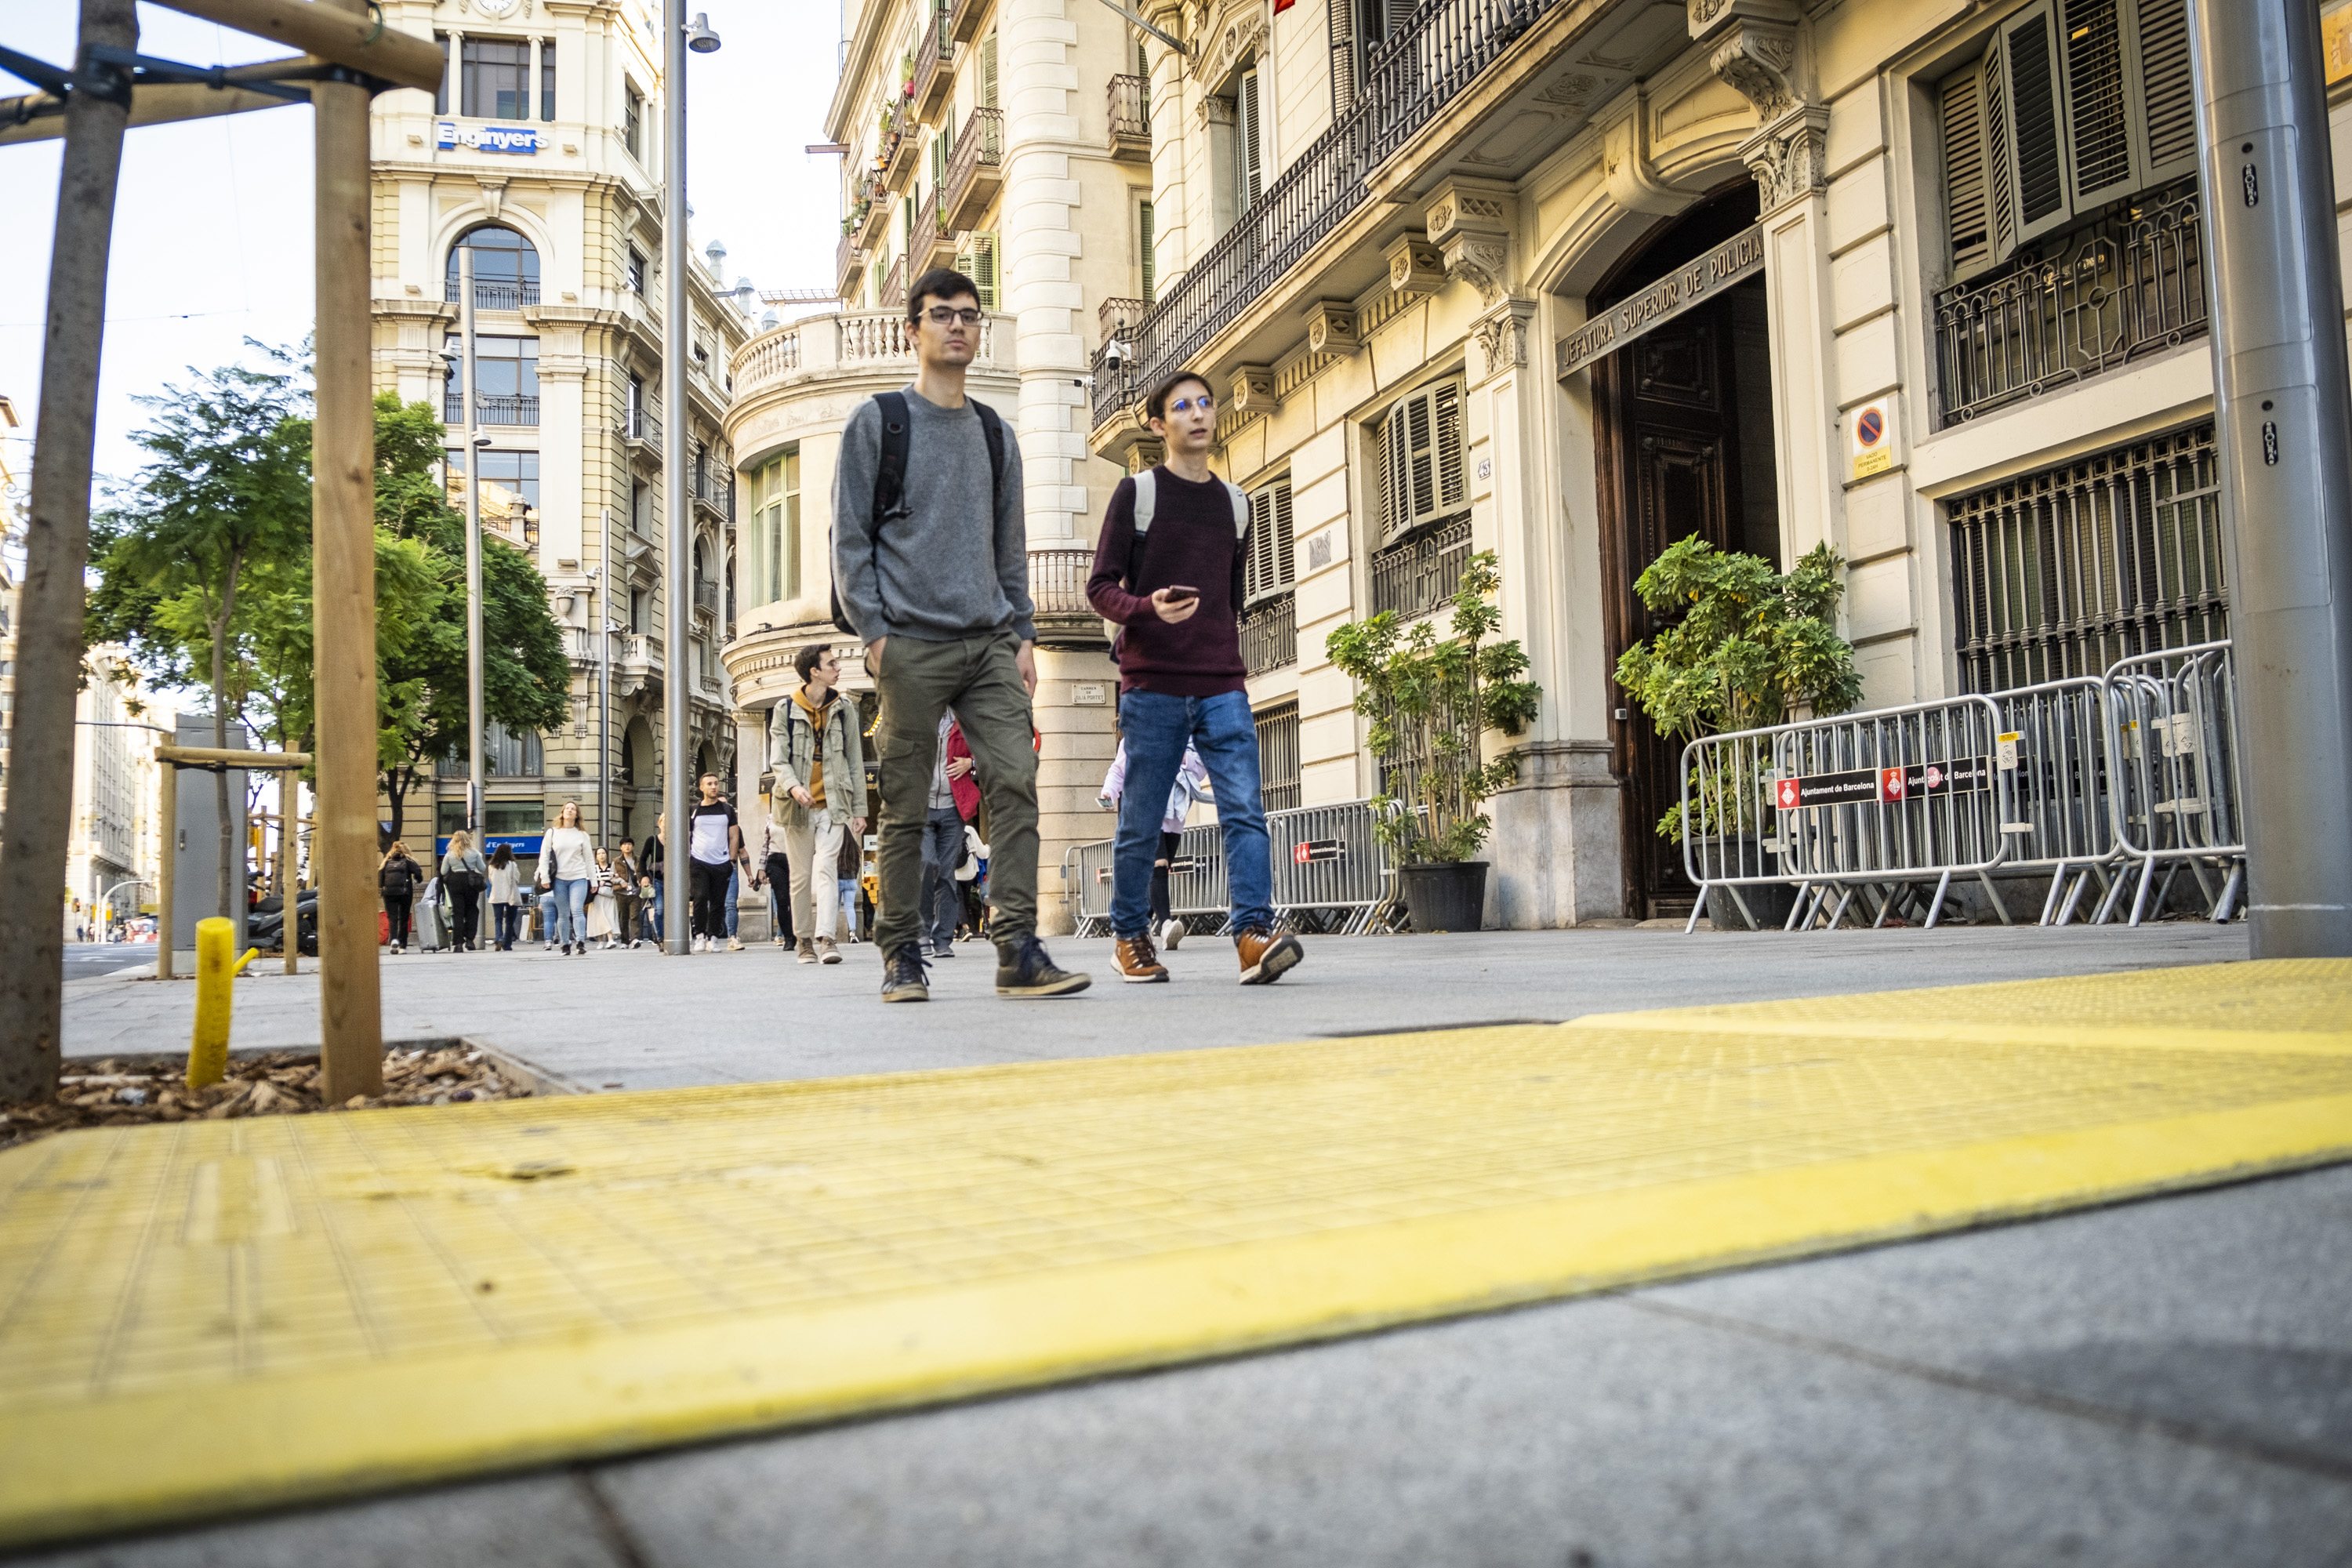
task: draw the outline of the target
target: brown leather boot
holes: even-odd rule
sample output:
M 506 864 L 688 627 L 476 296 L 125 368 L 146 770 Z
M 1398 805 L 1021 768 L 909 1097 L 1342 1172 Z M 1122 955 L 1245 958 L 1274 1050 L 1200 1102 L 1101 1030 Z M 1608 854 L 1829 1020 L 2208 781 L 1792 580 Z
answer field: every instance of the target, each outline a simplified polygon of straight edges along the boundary
M 1238 933 L 1234 939 L 1241 967 L 1240 983 L 1245 985 L 1272 984 L 1303 959 L 1303 949 L 1296 936 L 1287 933 L 1278 934 L 1264 929 L 1250 929 Z
M 1128 983 L 1164 983 L 1170 979 L 1169 972 L 1158 960 L 1151 940 L 1149 936 L 1118 939 L 1116 945 L 1116 960 L 1122 980 Z

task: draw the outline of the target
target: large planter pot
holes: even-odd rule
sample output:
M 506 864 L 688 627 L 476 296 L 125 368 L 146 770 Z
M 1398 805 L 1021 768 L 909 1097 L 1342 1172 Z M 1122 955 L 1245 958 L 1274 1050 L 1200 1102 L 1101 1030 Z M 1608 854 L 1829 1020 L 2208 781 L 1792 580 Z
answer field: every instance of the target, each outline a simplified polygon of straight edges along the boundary
M 1761 931 L 1782 929 L 1795 906 L 1797 889 L 1787 883 L 1740 885 L 1738 893 Z M 1706 889 L 1706 910 L 1714 931 L 1747 931 L 1748 926 L 1727 887 L 1713 884 Z M 1727 849 L 1720 858 L 1722 864 L 1755 868 L 1772 864 L 1754 838 L 1748 838 Z
M 1482 925 L 1487 864 L 1482 861 L 1410 864 L 1397 869 L 1399 894 L 1410 915 L 1412 929 L 1419 932 L 1478 931 Z

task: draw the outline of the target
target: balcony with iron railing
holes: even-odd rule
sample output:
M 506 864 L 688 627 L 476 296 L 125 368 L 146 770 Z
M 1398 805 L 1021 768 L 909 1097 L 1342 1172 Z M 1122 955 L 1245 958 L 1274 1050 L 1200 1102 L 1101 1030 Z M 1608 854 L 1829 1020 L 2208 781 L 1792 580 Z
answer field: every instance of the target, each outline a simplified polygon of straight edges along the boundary
M 906 302 L 908 284 L 908 257 L 902 254 L 894 260 L 885 276 L 878 301 L 883 307 L 903 307 Z
M 1289 165 L 1181 277 L 1166 285 L 1125 341 L 1132 351 L 1117 370 L 1096 360 L 1092 416 L 1097 429 L 1112 422 L 1173 368 L 1196 362 L 1208 342 L 1298 268 L 1310 251 L 1369 199 L 1370 175 L 1562 0 L 1421 0 L 1404 25 L 1367 50 L 1363 88 L 1357 101 Z
M 1390 611 L 1407 621 L 1433 613 L 1457 591 L 1471 552 L 1471 525 L 1465 517 L 1423 531 L 1375 552 L 1370 561 L 1370 597 L 1373 612 Z
M 642 447 L 653 455 L 659 455 L 663 449 L 662 428 L 658 416 L 644 404 L 630 405 L 624 403 L 620 426 L 625 438 Z
M 947 0 L 934 0 L 929 9 L 929 24 L 915 52 L 912 102 L 919 117 L 928 120 L 936 116 L 953 87 L 953 64 L 955 42 L 950 25 Z
M 1264 601 L 1245 610 L 1240 621 L 1240 639 L 1244 668 L 1254 676 L 1297 664 L 1297 655 L 1295 597 L 1286 591 L 1277 598 Z
M 954 43 L 969 44 L 980 36 L 984 20 L 991 11 L 992 0 L 950 0 L 950 33 Z
M 882 136 L 884 159 L 883 182 L 888 187 L 904 187 L 919 164 L 923 140 L 920 125 L 910 103 L 902 100 L 892 111 Z
M 1104 641 L 1103 622 L 1086 596 L 1086 584 L 1092 572 L 1095 553 L 1091 549 L 1035 549 L 1029 552 L 1030 586 L 1039 641 L 1049 647 L 1100 647 Z
M 476 310 L 514 311 L 540 304 L 540 282 L 536 279 L 485 279 L 478 278 L 474 285 L 474 302 Z M 461 284 L 455 277 L 445 279 L 445 302 L 459 303 Z
M 1139 298 L 1126 297 L 1110 297 L 1100 301 L 1097 310 L 1098 333 L 1097 346 L 1126 337 L 1135 322 L 1140 321 L 1148 308 L 1148 302 Z
M 864 254 L 855 234 L 845 232 L 840 238 L 836 250 L 836 297 L 846 300 L 854 297 L 864 272 Z
M 730 363 L 737 407 L 773 388 L 808 377 L 894 375 L 913 370 L 916 353 L 902 310 L 820 316 L 771 329 L 739 347 Z M 1013 319 L 1007 315 L 983 316 L 971 373 L 1010 374 L 1014 369 Z
M 941 229 L 939 220 L 939 193 L 935 190 L 919 201 L 908 252 L 908 266 L 916 275 L 933 268 L 952 265 L 956 253 L 953 231 Z
M 476 399 L 476 423 L 485 426 L 533 426 L 539 423 L 540 399 L 537 394 L 484 395 Z M 466 419 L 465 399 L 456 392 L 445 392 L 444 405 L 445 423 L 462 426 Z
M 2022 250 L 1998 270 L 1938 293 L 1934 310 L 1940 388 L 1939 429 L 2076 383 L 2141 356 L 2204 336 L 2209 327 L 2197 184 L 2193 176 L 2123 204 L 2089 226 Z
M 858 198 L 866 204 L 854 232 L 859 248 L 870 255 L 877 249 L 887 236 L 895 201 L 877 175 L 871 175 L 858 183 Z
M 946 179 L 941 190 L 941 212 L 946 226 L 956 230 L 977 229 L 1002 186 L 1003 114 L 998 109 L 975 110 L 963 126 L 950 153 Z
M 1108 150 L 1114 158 L 1150 161 L 1151 142 L 1148 78 L 1131 73 L 1110 76 L 1108 86 Z

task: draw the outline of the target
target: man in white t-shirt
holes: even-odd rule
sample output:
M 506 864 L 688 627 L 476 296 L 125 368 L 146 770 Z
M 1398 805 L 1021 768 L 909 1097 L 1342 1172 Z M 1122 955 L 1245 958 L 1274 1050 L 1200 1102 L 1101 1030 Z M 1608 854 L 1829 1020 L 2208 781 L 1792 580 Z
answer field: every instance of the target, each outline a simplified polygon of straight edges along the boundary
M 688 846 L 693 938 L 692 952 L 712 952 L 723 942 L 740 951 L 740 942 L 727 937 L 725 923 L 726 893 L 732 868 L 746 861 L 741 832 L 735 809 L 724 799 L 717 775 L 705 773 L 699 781 L 700 800 L 689 813 Z

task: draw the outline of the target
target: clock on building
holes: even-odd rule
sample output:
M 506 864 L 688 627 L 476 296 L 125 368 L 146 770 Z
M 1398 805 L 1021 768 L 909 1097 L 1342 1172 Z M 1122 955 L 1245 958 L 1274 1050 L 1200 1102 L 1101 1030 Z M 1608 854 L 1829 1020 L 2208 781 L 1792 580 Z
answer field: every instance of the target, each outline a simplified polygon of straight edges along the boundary
M 494 19 L 502 19 L 514 14 L 520 7 L 521 0 L 472 0 L 473 8 L 483 15 Z

